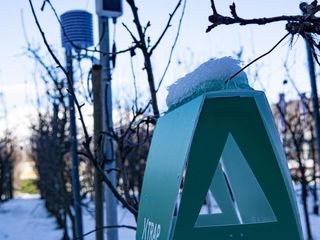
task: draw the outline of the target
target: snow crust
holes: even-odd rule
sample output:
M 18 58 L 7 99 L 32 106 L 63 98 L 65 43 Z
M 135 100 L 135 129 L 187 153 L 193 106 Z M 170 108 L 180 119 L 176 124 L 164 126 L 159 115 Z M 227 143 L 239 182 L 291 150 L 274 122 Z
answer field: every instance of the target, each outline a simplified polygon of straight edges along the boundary
M 196 69 L 185 76 L 179 79 L 174 83 L 167 87 L 168 94 L 166 100 L 167 105 L 170 109 L 181 105 L 206 92 L 233 89 L 251 89 L 248 83 L 248 80 L 246 75 L 243 71 L 234 78 L 227 83 L 224 82 L 241 69 L 240 65 L 240 61 L 232 58 L 233 57 L 224 57 L 217 59 L 212 59 L 202 64 Z
M 61 239 L 63 235 L 63 231 L 57 228 L 57 225 L 53 217 L 49 215 L 44 206 L 44 202 L 38 197 L 33 198 L 17 198 L 0 204 L 0 240 L 57 240 Z M 118 221 L 119 225 L 125 224 L 135 226 L 136 224 L 132 215 L 126 210 L 119 206 L 118 209 Z M 312 234 L 314 240 L 320 240 L 320 217 L 313 214 L 309 214 Z M 307 239 L 306 235 L 305 222 L 303 211 L 303 206 L 301 202 L 301 186 L 295 185 L 294 184 L 298 206 L 305 239 Z M 95 228 L 94 217 L 83 207 L 83 218 L 84 232 L 87 232 Z M 129 230 L 131 229 L 119 228 L 119 240 L 131 240 L 135 239 L 135 231 Z M 310 193 L 308 196 L 308 206 L 311 208 L 313 204 L 313 200 Z M 84 240 L 95 240 L 95 234 L 93 233 L 84 238 Z M 212 208 L 214 213 L 218 211 L 217 206 L 213 203 Z M 70 227 L 69 235 L 72 236 Z M 92 201 L 91 207 L 94 206 Z
M 54 218 L 49 214 L 45 208 L 44 201 L 40 199 L 40 197 L 35 195 L 31 196 L 25 195 L 19 198 L 16 198 L 0 204 L 0 240 L 60 240 L 63 236 L 63 230 L 58 228 L 57 224 Z M 91 208 L 90 213 L 86 207 L 82 207 L 84 233 L 88 232 L 95 229 L 95 221 L 93 216 L 94 206 L 94 202 L 89 202 L 85 204 Z M 118 225 L 127 225 L 136 226 L 135 220 L 132 214 L 118 205 Z M 125 228 L 118 228 L 119 236 L 119 240 L 131 240 L 135 239 L 135 231 Z M 84 240 L 95 240 L 95 233 L 92 233 L 84 238 Z M 72 230 L 69 226 L 69 236 L 72 237 Z M 71 224 L 68 220 L 68 225 L 71 226 Z

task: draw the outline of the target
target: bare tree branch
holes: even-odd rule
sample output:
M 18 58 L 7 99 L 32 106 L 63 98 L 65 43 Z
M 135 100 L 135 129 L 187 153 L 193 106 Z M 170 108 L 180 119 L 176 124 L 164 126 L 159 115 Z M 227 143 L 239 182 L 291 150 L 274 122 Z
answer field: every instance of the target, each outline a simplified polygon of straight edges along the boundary
M 54 73 L 54 70 L 56 69 L 53 69 L 46 65 L 45 63 L 39 55 L 36 50 L 35 50 L 30 47 L 28 47 L 27 51 L 30 53 L 31 53 L 31 57 L 35 59 L 41 66 L 46 72 L 47 74 L 53 82 L 57 91 L 58 91 L 59 95 L 59 97 L 58 98 L 60 103 L 63 104 L 63 107 L 66 107 L 64 102 L 63 99 L 65 95 L 63 92 L 64 85 L 60 82 L 59 81 Z M 43 75 L 42 77 L 43 81 L 47 84 L 48 83 L 45 77 Z M 27 43 L 28 46 L 30 46 L 30 45 L 31 44 Z
M 160 88 L 163 81 L 166 75 L 167 71 L 168 70 L 171 63 L 171 60 L 173 53 L 174 50 L 179 37 L 182 24 L 182 21 L 184 16 L 186 5 L 187 0 L 185 0 L 184 3 L 180 19 L 179 18 L 179 23 L 176 35 L 172 46 L 170 52 L 168 61 L 162 76 L 158 84 L 158 86 L 156 90 L 157 93 L 159 89 Z
M 59 23 L 60 26 L 63 33 L 67 39 L 68 41 L 72 46 L 73 47 L 78 50 L 84 50 L 87 52 L 100 53 L 104 55 L 108 54 L 107 53 L 99 50 L 97 50 L 97 48 L 100 44 L 101 40 L 105 34 L 104 31 L 99 41 L 96 46 L 92 49 L 84 48 L 74 43 L 69 37 L 66 32 L 64 27 L 56 10 L 50 0 L 44 0 L 41 9 L 42 12 L 44 9 L 45 4 L 48 3 L 55 17 Z M 115 55 L 127 52 L 131 50 L 131 48 L 126 49 L 122 50 L 113 53 L 109 53 L 110 56 L 115 54 Z
M 159 44 L 163 38 L 167 31 L 170 26 L 171 28 L 171 22 L 173 17 L 180 6 L 182 1 L 183 0 L 179 0 L 175 8 L 171 14 L 169 14 L 169 18 L 166 25 L 158 39 L 150 50 L 149 53 L 150 57 L 151 56 L 153 52 Z
M 280 43 L 290 35 L 290 33 L 287 33 L 267 52 L 258 57 L 246 65 L 237 72 L 234 74 L 229 78 L 225 80 L 225 84 L 226 84 L 231 80 L 237 76 L 237 75 L 243 71 L 248 67 L 260 59 L 271 53 Z
M 115 226 L 111 225 L 113 226 L 106 226 L 99 228 L 95 228 L 95 229 L 88 232 L 79 237 L 76 238 L 76 240 L 81 239 L 85 238 L 84 237 L 89 235 L 95 232 L 100 231 L 104 229 L 117 228 L 125 228 L 129 229 L 136 230 L 136 227 L 128 225 L 113 225 Z
M 214 16 L 215 15 L 218 14 L 215 6 L 214 0 L 210 0 L 211 2 L 211 7 L 213 11 Z
M 69 89 L 70 94 L 72 95 L 79 114 L 79 118 L 81 122 L 85 137 L 85 141 L 83 143 L 83 147 L 84 145 L 86 151 L 89 158 L 97 169 L 101 176 L 103 181 L 105 182 L 115 196 L 123 205 L 125 207 L 135 216 L 137 216 L 137 209 L 133 208 L 118 192 L 116 188 L 105 174 L 102 168 L 100 167 L 91 151 L 90 147 L 90 143 L 92 138 L 89 136 L 81 109 L 81 106 L 78 101 L 73 90 L 74 89 Z M 38 29 L 42 37 L 44 43 L 48 51 L 58 66 L 63 72 L 66 77 L 68 82 L 71 83 L 70 75 L 69 74 L 55 55 L 50 46 L 45 36 L 45 34 L 39 22 L 33 6 L 32 0 L 29 0 L 29 2 L 34 19 L 36 23 Z
M 138 32 L 139 38 L 139 42 L 138 40 L 139 46 L 137 46 L 141 49 L 144 59 L 144 69 L 146 70 L 148 83 L 150 92 L 151 98 L 152 107 L 154 116 L 159 117 L 160 115 L 158 105 L 157 97 L 156 93 L 154 77 L 151 60 L 150 55 L 148 51 L 148 48 L 143 30 L 138 13 L 138 9 L 135 4 L 135 0 L 126 0 L 129 5 L 131 9 L 133 14 L 134 20 L 133 20 L 136 26 Z M 137 43 L 135 39 L 133 40 Z
M 138 46 L 139 42 L 132 32 L 129 28 L 125 23 L 122 23 L 122 24 L 128 32 L 132 38 L 136 45 L 137 44 Z
M 308 29 L 310 30 L 314 28 L 318 29 L 320 22 L 320 18 L 315 16 L 307 18 L 303 15 L 287 15 L 265 18 L 267 17 L 259 18 L 245 19 L 238 16 L 236 10 L 236 6 L 234 3 L 230 6 L 230 10 L 231 16 L 226 16 L 220 15 L 217 11 L 215 7 L 214 0 L 211 0 L 211 7 L 213 11 L 213 15 L 209 16 L 208 20 L 213 24 L 207 27 L 206 33 L 210 31 L 214 28 L 220 25 L 229 25 L 233 24 L 248 25 L 252 24 L 259 25 L 263 25 L 267 24 L 281 21 L 285 21 L 289 23 L 287 27 L 288 32 L 293 31 L 290 26 L 291 25 L 299 24 L 301 26 L 305 25 L 304 29 Z M 316 8 L 311 11 L 307 13 L 314 15 L 320 9 Z M 293 26 L 292 28 L 296 30 Z M 309 25 L 309 27 L 306 26 Z M 301 4 L 300 7 L 301 9 Z
M 320 62 L 317 55 L 316 50 L 320 51 L 320 43 L 316 42 L 314 35 L 320 35 L 320 18 L 314 15 L 320 11 L 320 6 L 316 0 L 309 4 L 305 2 L 300 3 L 299 7 L 302 12 L 302 15 L 286 16 L 286 15 L 267 18 L 260 18 L 246 19 L 242 18 L 237 14 L 236 7 L 235 3 L 229 6 L 230 10 L 231 17 L 227 16 L 220 15 L 217 11 L 213 0 L 211 0 L 211 7 L 214 15 L 209 16 L 209 20 L 212 24 L 207 28 L 206 32 L 210 31 L 214 28 L 220 25 L 228 25 L 233 24 L 248 25 L 253 24 L 262 25 L 275 22 L 283 21 L 287 21 L 286 28 L 288 32 L 285 36 L 280 39 L 278 43 L 267 52 L 254 60 L 248 64 L 224 82 L 227 83 L 245 69 L 255 62 L 272 52 L 285 38 L 291 34 L 293 35 L 298 34 L 302 36 L 310 45 L 314 58 L 320 66 Z
M 133 78 L 134 92 L 134 106 L 136 111 L 138 111 L 138 93 L 137 86 L 136 77 L 133 64 L 133 57 L 130 57 L 130 62 L 131 70 Z

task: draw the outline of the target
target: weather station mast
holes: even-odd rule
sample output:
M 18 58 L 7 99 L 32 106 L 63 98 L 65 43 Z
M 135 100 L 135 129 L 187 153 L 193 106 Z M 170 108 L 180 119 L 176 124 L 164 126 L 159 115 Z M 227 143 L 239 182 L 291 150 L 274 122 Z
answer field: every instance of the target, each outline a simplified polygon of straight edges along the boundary
M 76 239 L 82 240 L 83 230 L 83 226 L 81 204 L 79 173 L 78 143 L 77 136 L 76 118 L 74 92 L 73 62 L 73 53 L 76 53 L 76 57 L 79 57 L 81 51 L 89 47 L 93 46 L 93 33 L 92 14 L 83 10 L 70 10 L 60 16 L 61 24 L 61 38 L 62 46 L 65 50 L 66 68 L 68 73 L 69 105 L 70 135 L 71 145 L 70 152 L 72 160 L 72 185 L 76 225 Z
M 112 87 L 111 80 L 112 80 L 110 64 L 110 52 L 109 29 L 109 20 L 111 17 L 115 24 L 117 18 L 121 16 L 123 12 L 122 4 L 122 0 L 96 0 L 96 12 L 98 16 L 100 48 L 100 63 L 102 67 L 101 76 L 101 94 L 103 106 L 102 128 L 105 133 L 104 150 L 104 157 L 106 160 L 104 167 L 106 169 L 115 169 L 116 165 L 114 147 L 112 138 L 110 136 L 111 130 L 113 129 L 112 108 Z M 117 201 L 113 194 L 107 186 L 105 189 L 106 215 L 106 222 L 107 226 L 114 226 L 118 225 L 117 216 Z M 107 229 L 107 240 L 118 240 L 118 232 L 117 228 Z M 115 171 L 111 171 L 108 176 L 114 186 L 116 185 L 116 175 Z

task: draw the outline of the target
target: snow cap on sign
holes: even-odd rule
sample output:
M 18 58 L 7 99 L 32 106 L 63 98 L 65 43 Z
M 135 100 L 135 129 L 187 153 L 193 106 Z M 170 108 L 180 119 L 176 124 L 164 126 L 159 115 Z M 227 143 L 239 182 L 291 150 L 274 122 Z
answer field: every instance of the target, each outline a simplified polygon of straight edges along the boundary
M 251 89 L 248 83 L 247 75 L 242 71 L 232 79 L 226 83 L 225 81 L 241 69 L 240 65 L 240 61 L 232 58 L 233 57 L 223 57 L 218 59 L 212 59 L 202 64 L 196 69 L 185 76 L 179 79 L 171 85 L 167 87 L 168 94 L 166 100 L 167 106 L 171 109 L 181 105 L 206 92 L 213 91 L 218 91 L 222 90 L 227 91 L 231 89 Z

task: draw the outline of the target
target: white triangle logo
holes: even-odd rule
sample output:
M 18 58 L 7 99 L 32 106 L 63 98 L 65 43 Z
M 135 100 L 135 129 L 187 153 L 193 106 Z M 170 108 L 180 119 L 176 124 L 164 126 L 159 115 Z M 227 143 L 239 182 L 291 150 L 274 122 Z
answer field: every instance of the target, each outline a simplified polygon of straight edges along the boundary
M 276 222 L 277 219 L 259 183 L 231 133 L 229 133 L 217 168 L 214 174 L 206 199 L 207 199 L 206 204 L 212 204 L 206 207 L 211 210 L 206 212 L 204 206 L 201 210 L 195 224 L 195 227 L 200 227 L 220 225 L 254 224 L 259 223 Z

